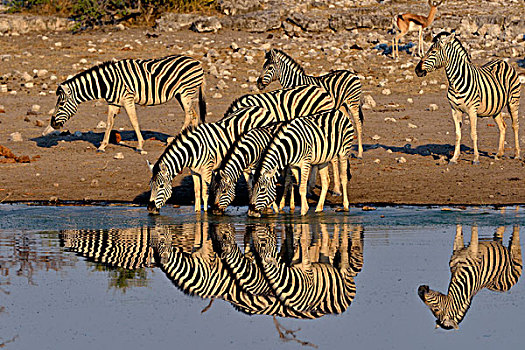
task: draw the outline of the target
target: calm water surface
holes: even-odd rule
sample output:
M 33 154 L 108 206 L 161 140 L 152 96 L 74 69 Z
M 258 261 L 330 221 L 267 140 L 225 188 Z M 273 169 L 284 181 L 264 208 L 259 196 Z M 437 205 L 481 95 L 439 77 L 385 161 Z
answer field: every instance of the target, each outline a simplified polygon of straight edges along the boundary
M 521 259 L 524 242 L 519 240 L 520 228 L 525 222 L 525 210 L 512 207 L 501 209 L 479 208 L 445 211 L 440 208 L 382 208 L 367 212 L 353 208 L 349 214 L 329 210 L 323 214 L 311 214 L 305 218 L 287 214 L 255 220 L 245 217 L 246 208 L 233 208 L 223 217 L 193 214 L 192 208 L 165 208 L 159 217 L 149 217 L 143 207 L 45 207 L 0 205 L 0 346 L 9 349 L 123 348 L 138 349 L 155 346 L 173 349 L 230 348 L 364 348 L 375 349 L 467 347 L 487 348 L 521 346 L 524 340 L 525 288 L 521 276 Z M 435 329 L 436 318 L 418 295 L 418 286 L 423 285 L 446 294 L 451 280 L 451 265 L 454 272 L 453 285 L 466 286 L 465 275 L 472 281 L 490 277 L 476 294 L 464 292 L 453 305 L 436 312 L 455 316 L 460 314 L 456 330 Z M 478 244 L 470 244 L 472 234 L 479 236 Z

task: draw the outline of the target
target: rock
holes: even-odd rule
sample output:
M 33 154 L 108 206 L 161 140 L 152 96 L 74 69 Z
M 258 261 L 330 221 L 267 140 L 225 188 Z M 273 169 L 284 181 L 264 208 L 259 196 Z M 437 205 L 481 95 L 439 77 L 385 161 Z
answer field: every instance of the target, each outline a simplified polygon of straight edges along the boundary
M 2 105 L 0 105 L 0 113 L 5 113 L 5 107 Z
M 502 34 L 502 30 L 500 25 L 497 24 L 485 23 L 477 31 L 479 35 L 483 36 L 487 35 L 493 37 L 498 37 Z
M 121 134 L 118 132 L 114 130 L 112 130 L 110 134 L 109 141 L 109 143 L 116 144 L 120 144 L 120 143 L 122 140 Z
M 199 19 L 193 22 L 190 28 L 190 30 L 200 33 L 209 32 L 213 32 L 215 33 L 222 28 L 222 24 L 221 23 L 217 18 L 218 17 L 211 16 L 213 17 L 207 17 Z
M 286 19 L 291 23 L 299 27 L 304 31 L 313 32 L 322 32 L 326 31 L 329 27 L 329 21 L 321 17 L 315 16 L 308 16 L 298 12 L 294 12 Z
M 479 27 L 478 26 L 475 22 L 472 21 L 468 18 L 463 18 L 461 21 L 459 28 L 458 28 L 461 33 L 468 34 L 473 34 L 477 32 Z
M 375 159 L 373 162 L 377 164 L 378 164 L 382 161 L 379 159 Z
M 262 8 L 260 0 L 216 0 L 215 5 L 216 9 L 224 14 L 231 16 L 239 14 L 243 14 L 254 11 L 259 10 Z
M 106 122 L 102 121 L 99 121 L 99 122 L 96 127 L 98 129 L 105 129 L 107 126 Z
M 230 27 L 235 30 L 243 30 L 251 32 L 256 32 L 260 33 L 281 28 L 281 16 L 279 10 L 266 10 L 262 11 L 258 11 L 242 15 L 233 16 L 229 18 L 230 22 L 226 22 L 221 18 L 222 27 Z
M 380 92 L 384 95 L 391 95 L 391 90 L 389 89 L 384 89 Z
M 445 84 L 441 84 L 440 87 L 440 89 L 445 90 L 443 89 L 447 89 L 447 85 Z
M 373 108 L 375 108 L 377 105 L 376 101 L 374 100 L 372 96 L 367 94 L 367 95 L 364 96 L 363 99 L 364 104 L 366 104 Z
M 397 121 L 395 118 L 391 117 L 386 117 L 385 116 L 384 121 L 389 122 L 391 122 L 396 123 Z
M 115 28 L 116 29 L 122 31 L 126 29 L 126 27 L 121 23 L 120 23 L 116 25 Z
M 408 123 L 408 128 L 412 128 L 413 129 L 418 128 L 418 126 L 411 123 Z
M 222 98 L 222 94 L 221 94 L 218 92 L 216 92 L 212 97 L 212 98 L 217 99 L 218 99 Z
M 93 179 L 91 182 L 91 187 L 97 187 L 99 185 L 99 181 L 97 179 Z
M 122 153 L 120 152 L 119 152 L 112 158 L 117 159 L 124 159 L 124 157 Z
M 41 120 L 36 120 L 34 123 L 35 126 L 39 127 L 43 127 L 45 124 L 45 122 Z
M 0 84 L 0 92 L 3 93 L 7 93 L 8 91 L 8 89 L 7 84 Z
M 34 104 L 27 113 L 29 115 L 36 115 L 40 114 L 41 105 Z
M 42 77 L 46 76 L 48 73 L 49 72 L 45 69 L 39 69 L 41 70 L 37 70 L 36 75 L 41 78 Z
M 414 102 L 412 98 L 407 98 L 407 102 L 411 104 L 415 103 Z
M 436 111 L 438 110 L 438 106 L 435 104 L 430 104 L 428 108 L 428 110 L 432 111 Z
M 31 76 L 28 72 L 24 72 L 21 74 L 21 78 L 25 81 L 28 82 L 33 80 L 33 76 Z
M 32 88 L 34 87 L 34 83 L 30 82 L 28 82 L 23 85 L 27 88 Z
M 182 14 L 169 12 L 163 14 L 160 18 L 156 20 L 156 29 L 160 31 L 178 31 L 186 27 L 188 27 L 195 21 L 201 17 L 199 15 L 191 14 Z
M 8 140 L 15 142 L 19 142 L 23 141 L 23 140 L 22 136 L 20 132 L 15 132 L 8 135 L 10 136 Z
M 405 163 L 407 162 L 406 158 L 402 157 L 398 157 L 400 158 L 395 158 L 398 163 Z
M 376 134 L 370 138 L 375 141 L 376 141 L 380 139 L 381 137 L 378 135 Z

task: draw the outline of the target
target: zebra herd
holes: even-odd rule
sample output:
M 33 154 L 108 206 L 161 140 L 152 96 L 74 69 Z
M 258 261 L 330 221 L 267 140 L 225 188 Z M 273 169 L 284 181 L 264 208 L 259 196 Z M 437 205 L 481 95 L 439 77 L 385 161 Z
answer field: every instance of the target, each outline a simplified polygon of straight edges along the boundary
M 176 98 L 184 110 L 185 119 L 181 133 L 172 139 L 151 170 L 151 192 L 148 208 L 149 213 L 156 215 L 172 194 L 172 180 L 186 168 L 191 170 L 194 183 L 195 211 L 207 211 L 209 203 L 215 213 L 221 214 L 234 199 L 236 183 L 242 174 L 249 184 L 250 194 L 250 215 L 257 216 L 269 205 L 276 211 L 284 209 L 286 195 L 290 190 L 290 209 L 294 210 L 293 177 L 298 182 L 301 199 L 301 215 L 306 215 L 308 208 L 306 194 L 315 182 L 319 170 L 322 187 L 316 211 L 322 211 L 329 184 L 328 165 L 333 165 L 333 193 L 343 195 L 343 210 L 348 211 L 349 203 L 347 191 L 348 175 L 348 160 L 356 128 L 357 157 L 363 157 L 362 137 L 361 82 L 357 75 L 347 70 L 339 70 L 317 77 L 307 75 L 302 67 L 282 50 L 272 49 L 266 53 L 262 71 L 256 85 L 262 90 L 273 81 L 279 81 L 283 89 L 240 97 L 231 104 L 221 120 L 213 123 L 205 123 L 206 110 L 204 73 L 201 63 L 189 57 L 175 55 L 157 59 L 106 62 L 78 74 L 58 86 L 56 110 L 44 135 L 59 128 L 74 115 L 80 103 L 95 99 L 105 99 L 109 105 L 107 127 L 98 151 L 104 151 L 108 143 L 115 115 L 124 107 L 138 138 L 137 152 L 145 153 L 134 104 L 157 105 Z M 515 158 L 520 157 L 518 116 L 520 85 L 516 71 L 505 61 L 492 61 L 478 68 L 473 64 L 468 53 L 453 33 L 443 32 L 434 37 L 432 46 L 414 69 L 417 75 L 421 76 L 444 67 L 449 84 L 448 95 L 456 130 L 455 151 L 449 163 L 458 162 L 460 151 L 462 114 L 468 113 L 474 149 L 473 163 L 479 163 L 479 153 L 477 145 L 477 117 L 493 116 L 501 132 L 496 159 L 504 155 L 505 125 L 501 110 L 507 105 L 512 121 L 515 143 Z M 285 179 L 285 192 L 278 206 L 276 202 L 276 182 L 280 177 Z M 200 124 L 194 107 L 199 104 Z

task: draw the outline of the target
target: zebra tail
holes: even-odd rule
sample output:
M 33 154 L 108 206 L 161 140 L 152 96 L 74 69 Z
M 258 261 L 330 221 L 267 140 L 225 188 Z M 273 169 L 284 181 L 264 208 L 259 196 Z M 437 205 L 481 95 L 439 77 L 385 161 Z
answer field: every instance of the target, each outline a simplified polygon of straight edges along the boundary
M 205 91 L 205 85 L 206 85 L 204 77 L 203 76 L 203 80 L 201 86 L 200 84 L 199 93 L 199 105 L 200 121 L 201 123 L 205 123 L 205 119 L 207 114 L 207 109 Z

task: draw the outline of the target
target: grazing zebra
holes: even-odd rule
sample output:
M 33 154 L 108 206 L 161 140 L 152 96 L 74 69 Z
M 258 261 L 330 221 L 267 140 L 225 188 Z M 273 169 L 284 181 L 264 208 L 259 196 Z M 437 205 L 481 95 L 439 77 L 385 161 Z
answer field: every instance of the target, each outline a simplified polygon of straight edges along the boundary
M 283 87 L 292 87 L 307 84 L 315 85 L 324 87 L 330 94 L 334 98 L 336 107 L 338 108 L 344 105 L 347 113 L 351 114 L 357 131 L 358 145 L 358 158 L 362 158 L 363 151 L 362 142 L 362 127 L 363 117 L 360 100 L 361 98 L 361 83 L 359 78 L 351 72 L 346 70 L 338 70 L 318 77 L 306 75 L 303 68 L 286 53 L 277 49 L 272 49 L 266 53 L 262 72 L 257 81 L 258 88 L 262 90 L 273 81 L 278 80 Z M 336 180 L 336 188 L 339 188 Z
M 228 205 L 232 202 L 235 197 L 235 190 L 236 184 L 241 175 L 243 174 L 251 192 L 251 176 L 255 170 L 261 156 L 277 131 L 285 122 L 277 122 L 264 127 L 252 129 L 240 137 L 230 149 L 224 158 L 219 168 L 215 173 L 212 182 L 212 192 L 215 196 L 213 206 L 213 212 L 216 214 L 222 214 Z M 285 169 L 285 187 L 279 207 L 274 203 L 272 204 L 276 212 L 283 209 L 285 202 L 286 194 L 290 189 L 290 209 L 293 211 L 295 207 L 292 180 L 287 171 Z
M 472 227 L 471 240 L 469 246 L 465 247 L 463 239 L 462 226 L 458 225 L 454 242 L 453 253 L 450 260 L 451 280 L 446 294 L 431 290 L 427 285 L 423 285 L 418 288 L 418 295 L 429 308 L 436 319 L 436 327 L 447 329 L 458 329 L 459 324 L 463 319 L 471 304 L 473 297 L 483 288 L 500 292 L 508 291 L 518 280 L 522 272 L 522 258 L 519 237 L 519 227 L 515 226 L 507 249 L 501 242 L 503 236 L 504 228 L 497 230 L 493 241 L 478 242 L 478 227 Z
M 281 128 L 270 143 L 262 157 L 254 176 L 255 183 L 250 201 L 250 209 L 248 214 L 252 216 L 260 216 L 260 211 L 265 208 L 275 199 L 276 193 L 275 185 L 278 172 L 289 166 L 300 169 L 300 180 L 299 191 L 301 198 L 301 215 L 305 215 L 308 211 L 308 205 L 306 197 L 307 183 L 312 165 L 319 165 L 322 180 L 322 188 L 316 212 L 322 211 L 329 183 L 327 164 L 338 157 L 341 165 L 341 180 L 343 192 L 343 209 L 348 212 L 349 204 L 347 194 L 347 158 L 350 152 L 354 134 L 353 126 L 349 118 L 338 109 L 305 117 L 294 119 Z
M 92 261 L 110 266 L 123 268 L 133 270 L 148 267 L 153 267 L 154 263 L 153 258 L 153 252 L 149 243 L 149 233 L 147 228 L 132 228 L 128 229 L 92 230 L 67 230 L 61 231 L 59 235 L 60 245 Z
M 44 136 L 59 128 L 76 113 L 79 104 L 86 101 L 98 99 L 105 99 L 108 104 L 108 115 L 106 129 L 103 140 L 97 151 L 103 152 L 108 144 L 111 130 L 113 126 L 114 118 L 120 111 L 121 106 L 125 108 L 137 137 L 138 142 L 137 151 L 143 152 L 143 138 L 140 131 L 135 108 L 135 104 L 150 106 L 157 105 L 167 102 L 174 97 L 178 100 L 185 113 L 184 129 L 191 124 L 197 125 L 194 103 L 198 96 L 201 123 L 205 121 L 206 111 L 204 73 L 200 62 L 192 58 L 178 55 L 173 55 L 162 58 L 141 60 L 127 59 L 107 62 L 93 67 L 74 76 L 59 85 L 56 92 L 58 97 L 55 112 L 51 119 L 51 123 L 44 132 Z
M 518 134 L 519 126 L 518 114 L 520 94 L 520 85 L 516 71 L 507 62 L 499 60 L 492 61 L 480 67 L 473 64 L 468 53 L 453 33 L 443 32 L 434 37 L 432 46 L 418 64 L 414 70 L 419 77 L 424 77 L 427 73 L 444 67 L 449 84 L 447 96 L 452 109 L 452 114 L 455 126 L 456 138 L 454 154 L 449 163 L 457 163 L 460 153 L 462 114 L 465 113 L 469 116 L 471 132 L 474 150 L 474 164 L 479 164 L 479 153 L 477 143 L 477 117 L 485 117 L 492 116 L 498 126 L 500 134 L 498 152 L 494 158 L 498 159 L 504 155 L 505 130 L 506 126 L 501 113 L 506 105 L 511 116 L 515 142 L 515 157 L 520 159 L 520 151 Z
M 208 229 L 208 223 L 202 223 L 202 228 L 196 231 L 195 242 L 201 242 L 200 246 L 191 252 L 187 252 L 177 246 L 171 246 L 171 235 L 163 235 L 160 231 L 153 239 L 153 247 L 156 260 L 162 270 L 178 289 L 189 295 L 194 295 L 204 298 L 220 298 L 230 303 L 237 310 L 250 315 L 256 314 L 305 319 L 317 318 L 325 315 L 319 312 L 299 312 L 285 306 L 281 301 L 271 294 L 258 295 L 247 292 L 240 287 L 239 283 L 217 254 L 213 247 L 212 241 L 205 236 L 209 228 L 212 237 L 221 235 L 215 230 L 221 230 L 221 226 L 211 224 Z
M 152 214 L 158 214 L 160 209 L 170 197 L 172 189 L 171 180 L 187 166 L 193 173 L 195 196 L 195 211 L 201 211 L 201 181 L 204 210 L 207 211 L 208 193 L 207 188 L 211 180 L 212 173 L 220 164 L 224 156 L 241 135 L 254 128 L 264 126 L 274 122 L 281 121 L 326 110 L 332 110 L 334 105 L 331 97 L 324 89 L 316 86 L 305 85 L 300 87 L 273 91 L 269 93 L 243 96 L 234 102 L 227 111 L 225 117 L 217 122 L 199 125 L 185 130 L 174 138 L 152 168 L 152 177 L 150 182 L 151 193 L 148 211 Z
M 340 255 L 340 263 L 337 268 L 330 263 L 310 261 L 309 243 L 310 233 L 308 224 L 298 224 L 299 246 L 301 253 L 301 262 L 288 266 L 283 262 L 281 256 L 276 252 L 275 231 L 267 225 L 259 225 L 253 233 L 254 244 L 263 238 L 266 244 L 255 244 L 260 263 L 268 282 L 277 296 L 288 308 L 301 312 L 318 312 L 324 314 L 339 314 L 345 311 L 350 305 L 356 294 L 356 289 L 354 278 L 362 269 L 363 261 L 363 254 L 362 229 L 353 230 L 350 254 L 348 244 L 348 231 L 349 225 L 344 225 L 341 237 L 341 243 L 338 248 Z M 334 235 L 334 239 L 340 239 Z

